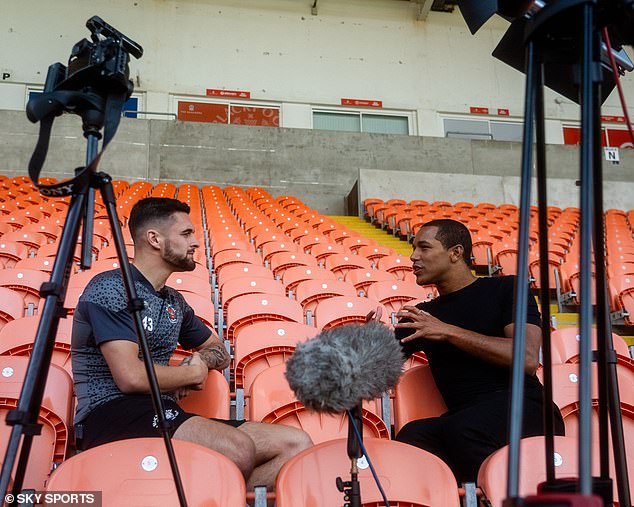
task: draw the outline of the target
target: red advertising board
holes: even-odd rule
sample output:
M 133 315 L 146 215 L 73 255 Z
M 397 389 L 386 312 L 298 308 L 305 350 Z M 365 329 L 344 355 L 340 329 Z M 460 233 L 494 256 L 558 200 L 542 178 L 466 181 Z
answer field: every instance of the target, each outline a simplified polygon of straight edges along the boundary
M 250 99 L 250 92 L 248 91 L 233 90 L 213 89 L 206 89 L 206 96 L 213 96 L 233 98 Z
M 207 122 L 214 123 L 228 123 L 228 104 L 219 104 L 195 102 L 178 101 L 178 120 L 183 121 Z
M 503 108 L 498 108 L 497 110 L 497 114 L 500 116 L 510 116 L 510 112 L 509 109 Z
M 347 98 L 341 98 L 341 105 L 346 106 L 370 107 L 377 108 L 382 108 L 382 101 L 376 100 L 355 99 Z
M 240 106 L 231 106 L 230 111 L 230 123 L 240 125 L 260 126 L 279 127 L 279 108 L 250 107 Z
M 602 128 L 602 146 L 605 147 L 628 148 L 633 148 L 634 146 L 627 130 L 623 129 L 610 129 Z M 563 131 L 564 135 L 564 144 L 571 145 L 576 145 L 580 144 L 581 134 L 581 129 L 578 127 L 564 127 Z
M 470 113 L 473 114 L 482 114 L 486 115 L 489 114 L 489 109 L 486 107 L 479 107 L 471 106 L 470 109 Z
M 612 123 L 625 123 L 625 117 L 623 116 L 614 116 L 605 115 L 601 116 L 601 122 Z

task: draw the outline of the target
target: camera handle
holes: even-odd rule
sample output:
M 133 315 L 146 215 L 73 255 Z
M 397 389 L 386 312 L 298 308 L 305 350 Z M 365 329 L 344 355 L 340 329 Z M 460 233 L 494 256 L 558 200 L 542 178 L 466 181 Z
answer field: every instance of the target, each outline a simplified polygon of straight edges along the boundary
M 103 150 L 97 154 L 98 141 L 101 137 L 99 118 L 106 118 L 106 137 L 102 149 L 115 132 L 108 133 L 108 114 L 92 115 L 87 111 L 81 113 L 84 120 L 84 130 L 87 141 L 87 165 L 76 169 L 76 176 L 72 183 L 72 195 L 61 237 L 50 280 L 41 286 L 40 294 L 45 301 L 17 407 L 7 414 L 6 421 L 12 428 L 0 474 L 0 498 L 4 498 L 12 478 L 12 472 L 19 448 L 20 456 L 13 481 L 12 491 L 16 497 L 22 488 L 33 437 L 40 434 L 42 425 L 37 422 L 60 318 L 64 318 L 67 314 L 63 306 L 72 266 L 74 250 L 78 240 L 80 223 L 92 222 L 94 205 L 93 200 L 95 189 L 100 191 L 107 211 L 128 301 L 128 308 L 132 313 L 146 371 L 148 377 L 153 405 L 164 441 L 181 507 L 187 507 L 185 494 L 169 432 L 170 422 L 166 419 L 159 387 L 142 323 L 141 312 L 144 306 L 136 292 L 116 210 L 116 201 L 110 175 L 95 170 Z M 44 142 L 42 134 L 50 133 L 54 115 L 50 114 L 41 120 L 40 139 L 29 168 L 31 178 L 36 185 L 48 146 L 48 135 Z M 83 243 L 84 253 L 91 250 L 92 232 L 87 236 L 84 229 Z M 63 183 L 53 186 L 62 190 Z M 22 445 L 20 450 L 20 442 L 23 435 Z

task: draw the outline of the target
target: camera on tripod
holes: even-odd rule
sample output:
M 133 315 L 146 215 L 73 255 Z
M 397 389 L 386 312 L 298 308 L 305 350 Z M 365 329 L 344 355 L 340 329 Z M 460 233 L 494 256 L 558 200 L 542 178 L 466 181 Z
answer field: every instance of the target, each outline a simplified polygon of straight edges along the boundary
M 84 39 L 75 44 L 71 52 L 67 67 L 60 63 L 53 64 L 49 68 L 44 89 L 45 93 L 60 90 L 93 90 L 99 93 L 119 93 L 126 92 L 127 98 L 132 94 L 133 85 L 129 78 L 129 64 L 130 55 L 140 59 L 143 53 L 142 47 L 97 16 L 94 16 L 87 21 L 86 26 L 91 32 L 91 41 Z

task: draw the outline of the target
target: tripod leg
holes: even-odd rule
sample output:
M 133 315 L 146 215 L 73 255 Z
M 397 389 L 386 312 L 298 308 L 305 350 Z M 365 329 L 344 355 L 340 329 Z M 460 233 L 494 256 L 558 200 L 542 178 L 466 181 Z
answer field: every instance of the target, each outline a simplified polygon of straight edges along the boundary
M 550 298 L 548 244 L 547 187 L 546 153 L 545 146 L 544 82 L 544 67 L 541 63 L 536 70 L 535 112 L 536 120 L 536 159 L 539 233 L 540 281 L 540 292 L 542 323 L 542 341 L 544 400 L 544 420 L 546 468 L 546 475 L 547 483 L 552 484 L 555 480 L 555 471 L 554 460 L 550 457 L 554 456 L 554 415 L 551 409 L 553 397 L 552 388 L 552 371 Z
M 116 212 L 116 200 L 110 176 L 104 173 L 95 173 L 95 178 L 108 212 L 108 216 L 117 252 L 124 284 L 128 300 L 129 309 L 132 313 L 150 387 L 152 402 L 158 421 L 158 425 L 163 437 L 181 507 L 186 507 L 187 503 L 182 482 L 169 432 L 170 424 L 165 415 L 162 399 L 142 321 L 141 312 L 144 308 L 143 301 L 139 299 L 136 291 L 121 229 Z
M 62 308 L 73 259 L 74 249 L 76 244 L 86 196 L 81 192 L 72 196 L 67 217 L 60 241 L 60 247 L 54 263 L 50 281 L 42 286 L 41 293 L 45 300 L 30 359 L 17 408 L 7 415 L 7 423 L 13 425 L 0 476 L 0 494 L 3 498 L 6 493 L 17 454 L 21 436 L 24 435 L 21 451 L 20 461 L 13 482 L 13 491 L 19 492 L 23 486 L 24 475 L 33 437 L 39 433 L 38 416 L 41 405 L 59 321 L 63 314 Z
M 517 271 L 517 277 L 515 289 L 515 309 L 514 322 L 521 323 L 526 321 L 528 298 L 528 257 L 532 159 L 533 125 L 535 102 L 537 56 L 535 44 L 532 40 L 527 43 L 526 56 L 527 67 L 526 72 L 525 119 L 523 137 L 520 198 L 520 220 Z M 507 494 L 505 505 L 514 505 L 519 495 L 519 474 L 520 442 L 522 431 L 524 382 L 525 342 L 525 326 L 517 324 L 514 328 L 511 397 L 511 405 L 509 415 L 509 452 Z

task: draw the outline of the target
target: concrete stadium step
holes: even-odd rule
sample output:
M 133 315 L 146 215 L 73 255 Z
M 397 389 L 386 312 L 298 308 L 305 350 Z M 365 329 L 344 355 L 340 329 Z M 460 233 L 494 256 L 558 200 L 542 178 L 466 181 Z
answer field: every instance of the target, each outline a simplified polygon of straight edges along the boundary
M 398 253 L 409 257 L 413 248 L 407 242 L 403 241 L 398 238 L 393 236 L 385 231 L 377 228 L 359 217 L 349 216 L 329 216 L 329 218 L 352 230 L 361 234 L 365 237 L 376 241 L 379 245 L 391 248 Z

